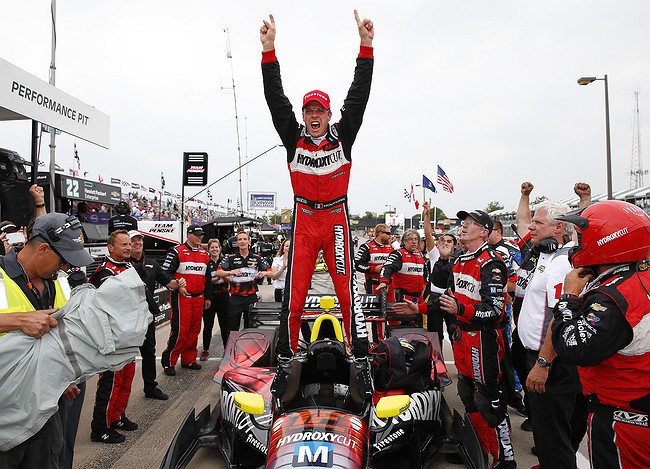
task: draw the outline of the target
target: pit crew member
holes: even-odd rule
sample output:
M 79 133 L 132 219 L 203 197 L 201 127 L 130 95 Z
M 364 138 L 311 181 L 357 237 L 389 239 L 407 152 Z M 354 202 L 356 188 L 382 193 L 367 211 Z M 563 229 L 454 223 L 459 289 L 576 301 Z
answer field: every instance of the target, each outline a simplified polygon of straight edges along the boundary
M 175 365 L 180 355 L 181 367 L 193 370 L 201 370 L 201 365 L 196 362 L 198 336 L 201 330 L 204 300 L 203 296 L 206 285 L 205 273 L 209 262 L 209 253 L 201 247 L 201 241 L 204 235 L 203 229 L 198 225 L 192 224 L 187 229 L 187 241 L 170 249 L 162 265 L 163 269 L 179 281 L 185 280 L 185 286 L 176 291 L 172 291 L 170 295 L 171 314 L 170 323 L 171 330 L 166 349 L 162 352 L 161 363 L 167 376 L 176 376 Z
M 456 214 L 462 220 L 459 241 L 468 251 L 458 257 L 453 266 L 449 289 L 439 299 L 441 309 L 447 313 L 456 315 L 457 327 L 452 340 L 455 363 L 459 372 L 458 393 L 473 424 L 485 453 L 492 455 L 494 468 L 515 468 L 516 464 L 507 415 L 500 401 L 499 381 L 501 372 L 500 362 L 504 352 L 503 338 L 498 328 L 505 309 L 505 288 L 507 281 L 507 269 L 501 257 L 487 245 L 487 239 L 493 228 L 493 221 L 485 211 L 477 210 L 471 212 L 461 211 Z
M 569 214 L 558 218 L 575 224 L 580 234 L 580 244 L 569 256 L 574 269 L 566 275 L 563 294 L 553 310 L 553 344 L 558 356 L 577 365 L 584 392 L 589 402 L 588 429 L 591 467 L 595 469 L 650 467 L 650 454 L 647 450 L 650 439 L 649 415 L 650 410 L 650 339 L 647 326 L 650 315 L 650 218 L 640 207 L 622 201 L 604 201 L 593 204 L 577 214 Z
M 391 231 L 388 225 L 382 223 L 375 226 L 374 231 L 375 238 L 361 245 L 358 249 L 355 256 L 355 269 L 365 274 L 365 288 L 367 294 L 378 294 L 382 292 L 377 288 L 380 282 L 380 275 L 381 269 L 389 255 L 393 252 L 393 248 L 390 242 Z M 394 301 L 393 290 L 393 286 L 389 285 L 387 301 Z

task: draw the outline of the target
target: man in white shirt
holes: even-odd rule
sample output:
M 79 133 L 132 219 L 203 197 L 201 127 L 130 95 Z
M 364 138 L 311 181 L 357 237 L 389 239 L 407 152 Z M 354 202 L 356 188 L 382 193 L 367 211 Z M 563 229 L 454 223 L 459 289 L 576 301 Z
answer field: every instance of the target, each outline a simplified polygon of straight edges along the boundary
M 552 202 L 544 202 L 536 207 L 535 213 L 528 227 L 520 227 L 520 236 L 525 237 L 529 232 L 532 248 L 522 268 L 530 272 L 517 325 L 519 338 L 526 349 L 526 368 L 528 372 L 526 383 L 535 444 L 541 467 L 576 468 L 575 454 L 586 431 L 587 408 L 576 367 L 558 358 L 552 343 L 550 326 L 553 316 L 553 308 L 563 292 L 563 284 L 566 274 L 572 269 L 568 259 L 568 252 L 574 244 L 571 240 L 574 229 L 573 224 L 556 219 L 569 211 L 568 205 Z

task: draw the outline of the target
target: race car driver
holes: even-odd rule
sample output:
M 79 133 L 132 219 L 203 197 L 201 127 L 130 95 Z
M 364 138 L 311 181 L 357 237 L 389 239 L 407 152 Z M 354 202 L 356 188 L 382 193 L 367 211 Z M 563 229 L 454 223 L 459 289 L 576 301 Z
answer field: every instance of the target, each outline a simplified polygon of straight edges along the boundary
M 602 201 L 594 204 L 575 214 L 568 214 L 557 219 L 573 223 L 580 234 L 579 244 L 570 254 L 570 261 L 574 268 L 566 275 L 563 294 L 553 310 L 552 338 L 554 347 L 559 356 L 567 361 L 577 364 L 583 391 L 589 402 L 588 428 L 591 468 L 598 469 L 650 467 L 650 451 L 648 453 L 650 404 L 650 343 L 647 326 L 650 315 L 650 218 L 642 209 L 630 203 L 618 201 Z
M 498 332 L 505 308 L 505 289 L 507 281 L 507 270 L 503 259 L 487 245 L 487 239 L 493 228 L 493 221 L 485 211 L 477 210 L 472 212 L 460 211 L 457 215 L 462 221 L 459 240 L 467 249 L 466 253 L 459 256 L 452 268 L 451 289 L 439 297 L 440 307 L 444 312 L 456 315 L 458 326 L 452 340 L 455 363 L 459 372 L 458 392 L 480 440 L 484 453 L 493 455 L 493 467 L 504 468 L 516 468 L 507 415 L 501 405 L 499 386 L 500 371 L 499 364 L 504 352 L 503 336 Z
M 303 126 L 298 123 L 289 100 L 284 94 L 274 42 L 276 31 L 273 15 L 260 27 L 260 39 L 263 46 L 262 67 L 265 97 L 271 113 L 274 125 L 287 151 L 287 162 L 295 198 L 293 226 L 294 237 L 291 246 L 278 341 L 279 367 L 270 391 L 280 397 L 285 391 L 291 365 L 290 359 L 297 351 L 301 319 L 305 301 L 318 252 L 322 249 L 340 305 L 347 341 L 353 352 L 359 390 L 366 399 L 372 396 L 372 388 L 367 358 L 368 346 L 368 333 L 361 308 L 355 304 L 356 286 L 347 201 L 347 195 L 351 166 L 351 149 L 358 133 L 369 96 L 374 62 L 372 44 L 374 33 L 373 23 L 367 19 L 362 19 L 354 11 L 361 43 L 353 81 L 341 111 L 341 120 L 333 125 L 329 124 L 332 115 L 329 96 L 322 91 L 314 90 L 305 94 L 302 107 Z

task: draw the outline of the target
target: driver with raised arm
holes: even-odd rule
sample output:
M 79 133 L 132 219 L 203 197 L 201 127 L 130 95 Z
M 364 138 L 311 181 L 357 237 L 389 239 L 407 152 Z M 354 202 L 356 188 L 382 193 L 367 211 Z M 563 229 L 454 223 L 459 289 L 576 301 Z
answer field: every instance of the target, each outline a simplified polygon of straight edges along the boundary
M 289 256 L 289 266 L 281 315 L 278 343 L 278 371 L 271 387 L 272 393 L 278 397 L 284 395 L 291 366 L 291 359 L 298 349 L 298 338 L 305 301 L 318 252 L 322 249 L 340 305 L 347 340 L 352 349 L 358 385 L 362 396 L 367 399 L 373 394 L 367 357 L 368 347 L 368 333 L 362 309 L 355 301 L 357 294 L 347 201 L 347 193 L 352 162 L 351 149 L 361 125 L 370 92 L 374 59 L 372 44 L 374 33 L 373 23 L 368 19 L 361 20 L 355 9 L 355 17 L 360 39 L 360 50 L 357 60 L 353 82 L 344 101 L 339 122 L 329 125 L 332 115 L 329 96 L 323 91 L 315 90 L 305 93 L 302 104 L 302 124 L 298 122 L 291 105 L 283 90 L 279 64 L 275 54 L 276 25 L 273 15 L 260 27 L 260 39 L 263 46 L 262 67 L 265 97 L 272 116 L 273 123 L 287 152 L 287 163 L 294 192 L 293 231 L 294 235 Z

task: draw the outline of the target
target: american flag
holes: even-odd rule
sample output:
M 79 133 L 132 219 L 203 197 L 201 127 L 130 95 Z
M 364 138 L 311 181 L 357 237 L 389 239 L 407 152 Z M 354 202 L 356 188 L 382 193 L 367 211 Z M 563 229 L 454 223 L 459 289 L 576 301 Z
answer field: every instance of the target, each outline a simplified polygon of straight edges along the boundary
M 437 181 L 441 186 L 442 184 L 443 190 L 444 190 L 450 193 L 454 193 L 454 189 L 453 185 L 448 177 L 442 168 L 438 165 L 437 168 Z

